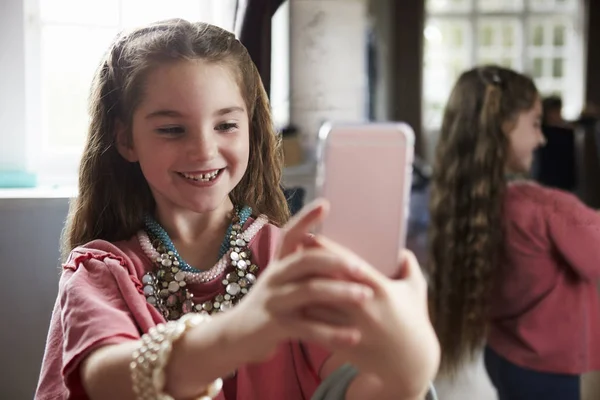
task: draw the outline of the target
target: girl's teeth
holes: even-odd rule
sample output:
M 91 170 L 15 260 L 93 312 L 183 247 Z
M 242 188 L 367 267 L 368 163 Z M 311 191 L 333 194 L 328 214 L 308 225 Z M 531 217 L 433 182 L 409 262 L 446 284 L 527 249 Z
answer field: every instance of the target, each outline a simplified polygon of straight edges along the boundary
M 215 170 L 215 171 L 209 173 L 196 175 L 191 175 L 183 173 L 181 175 L 188 179 L 192 180 L 197 181 L 205 182 L 213 180 L 218 174 L 219 170 Z

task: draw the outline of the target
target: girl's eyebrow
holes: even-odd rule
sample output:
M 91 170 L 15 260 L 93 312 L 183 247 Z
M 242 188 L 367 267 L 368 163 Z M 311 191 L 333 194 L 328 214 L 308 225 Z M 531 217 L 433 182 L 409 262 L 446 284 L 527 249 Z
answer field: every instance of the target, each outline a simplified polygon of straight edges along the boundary
M 213 114 L 216 116 L 221 116 L 226 115 L 232 113 L 243 113 L 245 112 L 244 108 L 237 106 L 232 106 L 230 107 L 223 108 L 219 110 L 218 110 Z
M 174 110 L 165 109 L 154 111 L 145 116 L 146 119 L 150 119 L 158 117 L 181 117 L 184 115 L 179 112 Z M 237 106 L 233 106 L 227 107 L 217 110 L 214 114 L 216 116 L 221 116 L 226 115 L 232 113 L 241 113 L 245 112 L 244 108 Z
M 158 117 L 180 117 L 183 115 L 179 112 L 174 110 L 162 109 L 164 110 L 158 110 L 150 113 L 146 115 L 145 119 L 150 119 Z

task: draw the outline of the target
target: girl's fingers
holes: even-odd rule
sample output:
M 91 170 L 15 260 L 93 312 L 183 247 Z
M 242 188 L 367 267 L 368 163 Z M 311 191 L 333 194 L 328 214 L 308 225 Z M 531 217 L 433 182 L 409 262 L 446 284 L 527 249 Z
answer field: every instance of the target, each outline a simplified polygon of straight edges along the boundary
M 271 285 L 276 287 L 291 282 L 295 282 L 318 276 L 340 279 L 345 278 L 347 280 L 352 279 L 358 266 L 336 253 L 322 248 L 316 248 L 312 249 L 305 249 L 294 253 L 278 261 L 278 265 L 270 271 L 272 275 L 270 282 Z
M 310 306 L 303 310 L 303 315 L 308 319 L 320 322 L 322 322 L 337 326 L 347 326 L 352 325 L 356 319 L 346 311 L 327 306 L 317 305 L 319 306 Z
M 421 268 L 415 256 L 411 251 L 407 250 L 402 250 L 400 257 L 401 261 L 400 262 L 401 268 L 400 266 L 399 274 L 396 278 L 404 281 L 408 283 L 416 285 L 420 288 L 425 289 L 427 284 Z
M 273 293 L 266 305 L 270 312 L 277 315 L 286 315 L 307 308 L 326 305 L 336 308 L 346 308 L 348 309 L 357 308 L 367 300 L 373 297 L 373 292 L 371 288 L 360 284 L 328 279 L 316 278 L 296 283 L 286 284 L 279 288 L 272 289 Z
M 306 320 L 299 315 L 284 317 L 280 322 L 284 329 L 289 333 L 291 338 L 302 341 L 315 343 L 320 345 L 331 351 L 339 349 L 353 346 L 359 343 L 361 339 L 361 331 L 354 327 L 338 326 L 333 326 L 324 322 Z
M 304 242 L 306 246 L 313 249 L 318 248 L 337 254 L 344 263 L 348 263 L 353 280 L 366 284 L 377 291 L 381 289 L 385 283 L 386 277 L 373 267 L 357 255 L 344 247 L 322 236 L 314 236 L 309 238 L 305 238 Z
M 289 221 L 283 229 L 283 232 L 277 253 L 276 254 L 276 259 L 280 259 L 289 255 L 295 251 L 300 246 L 310 230 L 313 227 L 322 221 L 326 214 L 328 209 L 328 203 L 323 200 L 316 200 L 306 206 L 295 216 Z

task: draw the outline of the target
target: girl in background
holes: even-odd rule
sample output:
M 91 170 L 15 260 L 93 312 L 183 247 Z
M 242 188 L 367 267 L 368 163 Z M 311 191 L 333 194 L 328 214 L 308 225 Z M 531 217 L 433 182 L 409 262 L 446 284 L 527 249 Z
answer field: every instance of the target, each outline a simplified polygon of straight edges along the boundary
M 442 371 L 453 373 L 466 361 L 478 353 L 484 343 L 486 369 L 502 400 L 539 399 L 579 400 L 581 373 L 600 368 L 600 312 L 596 287 L 600 274 L 600 215 L 566 192 L 546 188 L 519 178 L 529 173 L 535 149 L 544 143 L 541 127 L 542 108 L 539 93 L 531 79 L 512 70 L 495 66 L 474 68 L 462 74 L 452 91 L 445 113 L 436 155 L 430 205 L 431 216 L 429 270 L 431 277 L 431 305 L 434 323 L 442 348 Z

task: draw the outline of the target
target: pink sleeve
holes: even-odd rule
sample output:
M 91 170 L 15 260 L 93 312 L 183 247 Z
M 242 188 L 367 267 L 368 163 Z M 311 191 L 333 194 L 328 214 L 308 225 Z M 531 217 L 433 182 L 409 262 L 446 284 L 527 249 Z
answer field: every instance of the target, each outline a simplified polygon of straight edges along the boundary
M 331 357 L 332 353 L 329 351 L 315 344 L 311 343 L 307 343 L 302 345 L 305 347 L 309 362 L 313 370 L 321 380 L 321 372 L 322 368 L 326 361 Z
M 74 393 L 80 391 L 79 366 L 82 360 L 94 350 L 104 345 L 139 339 L 140 334 L 124 297 L 130 293 L 137 293 L 134 283 L 129 277 L 119 259 L 105 254 L 101 255 L 89 253 L 78 256 L 70 265 L 76 270 L 66 269 L 60 283 L 59 299 L 61 312 L 60 321 L 63 329 L 62 370 L 66 386 Z M 124 273 L 115 275 L 115 269 Z M 110 269 L 110 264 L 116 264 Z
M 546 220 L 550 237 L 562 257 L 578 275 L 585 279 L 592 280 L 600 278 L 600 214 L 584 205 L 575 197 L 566 193 L 556 191 L 552 191 L 554 195 L 552 206 L 546 208 Z
M 311 343 L 295 342 L 290 343 L 292 351 L 292 355 L 294 362 L 295 372 L 298 382 L 302 388 L 303 393 L 311 397 L 323 380 L 321 376 L 321 370 L 325 362 L 331 355 L 331 353 L 317 345 Z

